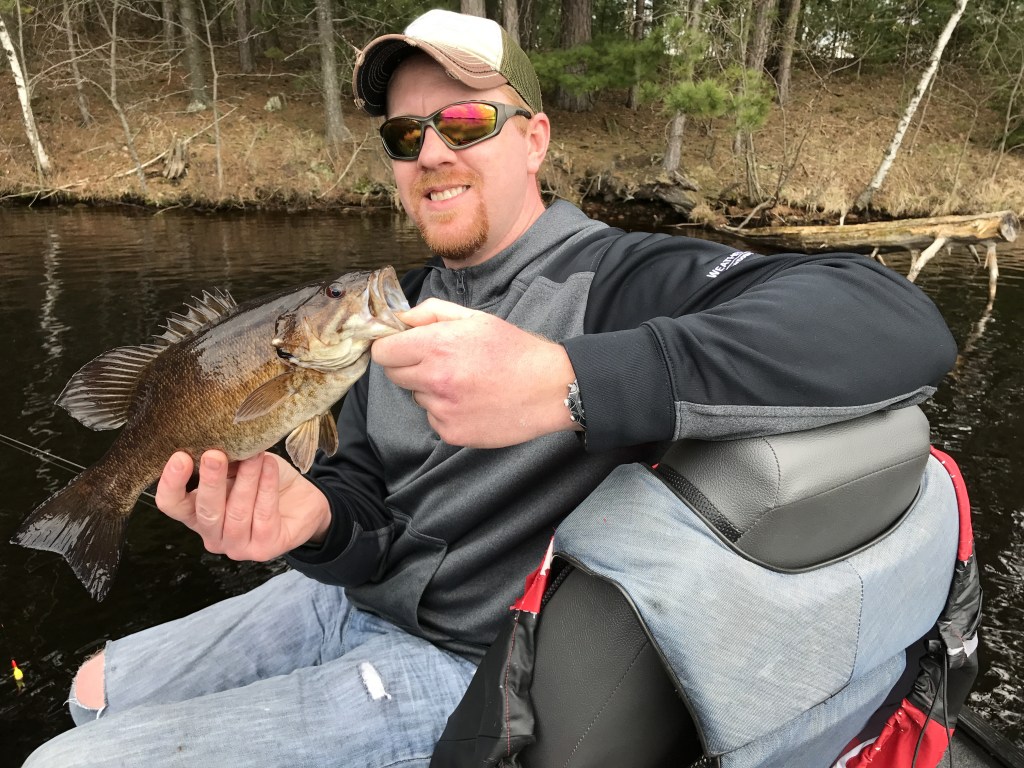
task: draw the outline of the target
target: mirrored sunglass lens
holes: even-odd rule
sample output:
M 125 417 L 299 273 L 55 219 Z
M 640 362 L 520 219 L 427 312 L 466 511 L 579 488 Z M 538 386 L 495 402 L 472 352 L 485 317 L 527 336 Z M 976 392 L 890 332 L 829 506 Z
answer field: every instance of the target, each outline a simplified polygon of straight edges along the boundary
M 397 118 L 388 121 L 382 126 L 381 134 L 386 146 L 392 154 L 404 157 L 414 157 L 418 151 L 423 129 L 417 121 L 407 119 Z
M 492 105 L 481 103 L 466 103 L 453 105 L 444 109 L 437 117 L 434 123 L 439 131 L 452 145 L 459 146 L 477 141 L 490 135 L 495 129 L 497 118 L 497 111 Z

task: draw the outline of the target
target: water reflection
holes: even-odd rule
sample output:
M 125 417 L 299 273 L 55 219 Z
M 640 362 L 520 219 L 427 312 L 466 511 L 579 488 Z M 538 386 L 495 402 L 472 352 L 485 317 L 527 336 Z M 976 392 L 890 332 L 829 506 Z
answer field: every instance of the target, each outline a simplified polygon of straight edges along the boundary
M 141 343 L 157 332 L 168 313 L 204 290 L 222 288 L 241 301 L 281 287 L 350 270 L 393 264 L 400 270 L 422 262 L 427 254 L 414 228 L 402 217 L 387 215 L 161 213 L 75 209 L 45 210 L 0 210 L 0 360 L 0 431 L 85 465 L 96 461 L 114 436 L 85 429 L 53 403 L 78 367 L 111 347 Z M 936 446 L 954 455 L 968 481 L 976 517 L 976 535 L 987 600 L 982 675 L 972 701 L 978 710 L 1024 745 L 1024 638 L 1018 628 L 1024 625 L 1024 479 L 1015 469 L 1024 459 L 1024 426 L 1018 405 L 1024 385 L 1019 349 L 1024 339 L 1024 250 L 1000 248 L 1000 290 L 990 305 L 987 271 L 966 252 L 943 253 L 930 262 L 917 281 L 938 303 L 960 344 L 960 361 L 927 409 Z M 239 564 L 205 553 L 196 536 L 144 506 L 134 514 L 121 571 L 106 602 L 91 602 L 61 558 L 0 543 L 0 661 L 15 657 L 26 675 L 20 694 L 9 674 L 0 681 L 0 735 L 8 757 L 16 764 L 39 742 L 69 726 L 63 707 L 68 681 L 83 656 L 101 646 L 105 637 L 119 636 L 194 610 L 259 583 L 281 565 Z M 5 540 L 32 508 L 72 477 L 66 470 L 0 445 L 0 518 Z M 905 275 L 910 259 L 888 256 L 890 266 Z

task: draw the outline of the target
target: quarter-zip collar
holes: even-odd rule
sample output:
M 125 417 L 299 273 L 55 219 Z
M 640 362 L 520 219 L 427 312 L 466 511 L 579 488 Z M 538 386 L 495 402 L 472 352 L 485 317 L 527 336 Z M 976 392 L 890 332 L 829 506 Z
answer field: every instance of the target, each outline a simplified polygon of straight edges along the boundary
M 514 282 L 522 281 L 524 287 L 559 252 L 580 238 L 607 227 L 604 223 L 593 220 L 572 204 L 559 200 L 552 204 L 519 239 L 510 246 L 479 265 L 463 268 L 447 268 L 438 258 L 431 262 L 432 269 L 420 298 L 432 296 L 473 308 L 501 313 L 496 306 L 512 294 L 518 297 L 519 291 L 512 291 Z

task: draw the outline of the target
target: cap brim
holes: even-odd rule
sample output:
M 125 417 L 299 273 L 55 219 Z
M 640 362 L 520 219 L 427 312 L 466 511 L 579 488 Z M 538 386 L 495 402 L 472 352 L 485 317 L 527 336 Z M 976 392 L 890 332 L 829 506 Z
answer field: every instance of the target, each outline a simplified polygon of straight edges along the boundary
M 507 79 L 494 69 L 492 65 L 480 58 L 461 50 L 426 42 L 400 34 L 393 34 L 376 38 L 362 50 L 357 58 L 353 72 L 353 90 L 357 106 L 372 116 L 381 116 L 387 113 L 386 97 L 389 81 L 400 63 L 415 51 L 421 51 L 435 60 L 452 76 L 473 89 L 483 90 L 507 84 Z

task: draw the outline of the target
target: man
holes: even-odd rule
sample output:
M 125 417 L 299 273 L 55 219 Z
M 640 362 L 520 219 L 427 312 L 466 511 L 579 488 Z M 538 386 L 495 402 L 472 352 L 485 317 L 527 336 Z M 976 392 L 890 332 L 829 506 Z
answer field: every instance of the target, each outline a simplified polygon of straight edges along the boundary
M 402 281 L 413 308 L 403 316 L 412 329 L 374 343 L 372 367 L 343 403 L 338 455 L 318 462 L 307 477 L 269 453 L 230 466 L 217 450 L 202 456 L 197 490 L 185 490 L 194 465 L 183 452 L 170 457 L 158 486 L 157 506 L 201 535 L 207 548 L 235 559 L 267 559 L 285 554 L 293 569 L 253 591 L 185 618 L 114 642 L 80 669 L 70 705 L 79 726 L 39 749 L 29 760 L 31 766 L 181 765 L 300 766 L 427 765 L 435 742 L 511 603 L 559 522 L 619 463 L 655 460 L 659 442 L 687 437 L 720 438 L 795 430 L 921 401 L 930 395 L 955 358 L 954 344 L 934 305 L 907 281 L 866 259 L 847 255 L 761 256 L 694 239 L 623 233 L 591 220 L 565 201 L 545 207 L 537 181 L 552 131 L 534 72 L 523 52 L 492 21 L 431 10 L 401 34 L 372 40 L 356 62 L 353 85 L 359 106 L 386 118 L 381 131 L 403 205 L 438 258 Z

